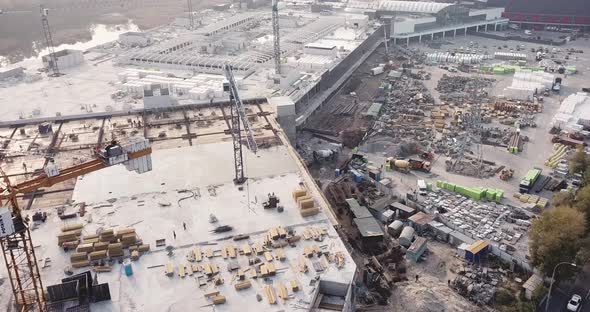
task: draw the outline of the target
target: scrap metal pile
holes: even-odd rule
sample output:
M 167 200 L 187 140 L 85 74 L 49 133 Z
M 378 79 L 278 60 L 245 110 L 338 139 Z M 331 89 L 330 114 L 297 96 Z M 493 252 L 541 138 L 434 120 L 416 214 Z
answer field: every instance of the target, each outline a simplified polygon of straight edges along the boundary
M 503 271 L 499 269 L 495 269 L 484 267 L 480 267 L 478 268 L 466 268 L 458 272 L 459 275 L 452 281 L 452 286 L 458 293 L 472 301 L 478 305 L 482 306 L 490 303 L 498 289 L 498 285 L 502 284 L 503 278 Z
M 466 235 L 476 239 L 484 239 L 503 244 L 516 244 L 526 233 L 531 223 L 528 215 L 516 208 L 492 202 L 477 202 L 466 198 L 460 195 L 448 193 L 443 191 L 429 193 L 429 198 L 423 202 L 426 209 L 433 212 L 437 211 L 439 214 L 440 221 L 446 225 L 459 231 Z
M 535 120 L 535 114 L 542 112 L 543 107 L 541 103 L 536 101 L 534 102 L 507 100 L 501 100 L 499 99 L 494 102 L 486 104 L 482 108 L 482 114 L 489 118 L 491 120 L 496 120 L 501 124 L 506 125 L 517 126 L 520 128 L 532 127 L 533 128 L 537 126 Z
M 425 146 L 434 139 L 434 133 L 432 130 L 432 125 L 428 115 L 433 106 L 434 101 L 430 93 L 420 80 L 409 78 L 406 76 L 390 80 L 389 92 L 387 94 L 387 100 L 382 108 L 383 113 L 375 123 L 369 136 L 386 136 L 390 138 L 392 143 L 398 144 L 402 142 L 415 142 Z
M 436 88 L 441 93 L 440 100 L 443 101 L 458 104 L 469 102 L 476 100 L 481 103 L 482 98 L 487 98 L 487 93 L 484 89 L 491 87 L 495 81 L 495 79 L 475 77 L 453 76 L 449 76 L 445 74 L 440 79 Z

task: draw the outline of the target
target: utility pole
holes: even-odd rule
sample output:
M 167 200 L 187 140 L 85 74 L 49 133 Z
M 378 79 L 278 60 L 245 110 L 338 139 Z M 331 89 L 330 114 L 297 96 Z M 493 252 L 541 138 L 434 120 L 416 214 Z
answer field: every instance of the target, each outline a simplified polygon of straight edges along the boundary
M 278 0 L 272 0 L 272 24 L 274 40 L 274 48 L 275 68 L 275 72 L 278 76 L 281 73 L 280 64 L 281 53 L 280 44 L 279 23 L 278 6 Z
M 51 71 L 50 76 L 54 77 L 58 77 L 61 75 L 58 66 L 58 62 L 57 58 L 55 54 L 54 47 L 51 30 L 49 25 L 48 18 L 48 14 L 49 10 L 40 5 L 41 20 L 42 24 L 42 28 L 45 39 L 46 46 L 49 52 L 49 71 Z
M 192 0 L 187 0 L 188 11 L 189 19 L 189 28 L 190 30 L 194 29 L 194 20 L 193 11 Z
M 383 25 L 384 37 L 384 42 L 386 55 L 390 54 L 389 53 L 388 50 L 388 41 L 386 29 L 387 25 L 385 24 Z

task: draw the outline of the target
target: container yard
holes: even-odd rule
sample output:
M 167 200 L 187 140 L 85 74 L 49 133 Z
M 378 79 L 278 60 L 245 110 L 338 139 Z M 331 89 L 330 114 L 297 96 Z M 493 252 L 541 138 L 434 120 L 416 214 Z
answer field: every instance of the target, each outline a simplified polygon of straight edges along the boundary
M 590 259 L 585 259 L 588 228 L 586 210 L 590 100 L 588 79 L 590 42 L 584 26 L 530 27 L 501 5 L 472 2 L 360 1 L 338 2 L 275 1 L 197 4 L 190 0 L 175 9 L 184 13 L 155 28 L 119 31 L 118 39 L 85 49 L 66 47 L 51 38 L 51 25 L 57 22 L 61 8 L 42 7 L 38 14 L 47 53 L 0 68 L 0 240 L 6 265 L 0 266 L 0 307 L 7 311 L 297 311 L 514 311 L 565 311 L 571 296 L 580 294 L 579 312 L 590 310 Z M 21 11 L 0 8 L 0 19 Z M 560 264 L 571 266 L 551 276 Z M 523 10 L 511 3 L 510 10 Z

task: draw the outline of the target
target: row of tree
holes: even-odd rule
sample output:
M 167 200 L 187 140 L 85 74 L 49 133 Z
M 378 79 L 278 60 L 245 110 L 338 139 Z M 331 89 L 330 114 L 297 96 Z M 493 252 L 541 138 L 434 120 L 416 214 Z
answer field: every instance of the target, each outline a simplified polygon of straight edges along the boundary
M 582 186 L 575 194 L 569 191 L 565 191 L 555 194 L 553 201 L 555 209 L 544 211 L 540 217 L 533 221 L 529 235 L 529 245 L 533 265 L 542 270 L 546 275 L 551 275 L 555 266 L 560 262 L 573 262 L 583 266 L 590 258 L 590 156 L 586 154 L 583 149 L 578 149 L 570 162 L 570 173 L 574 174 L 579 173 L 583 177 Z M 572 277 L 575 272 L 573 267 L 563 265 L 555 275 L 561 279 Z

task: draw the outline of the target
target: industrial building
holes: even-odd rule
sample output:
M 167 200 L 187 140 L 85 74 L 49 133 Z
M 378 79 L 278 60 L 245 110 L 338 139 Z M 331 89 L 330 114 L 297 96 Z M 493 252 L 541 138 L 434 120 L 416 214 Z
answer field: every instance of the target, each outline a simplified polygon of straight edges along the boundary
M 502 0 L 488 0 L 487 5 L 493 7 L 504 7 L 505 9 L 503 16 L 516 24 L 523 26 L 523 28 L 539 26 L 539 27 L 554 26 L 565 28 L 579 27 L 583 29 L 590 27 L 590 2 L 583 0 L 565 0 L 561 1 L 541 0 L 518 0 L 514 1 Z
M 119 42 L 126 46 L 131 47 L 145 47 L 151 44 L 152 40 L 148 33 L 141 32 L 127 32 L 120 35 L 119 36 Z
M 57 61 L 57 66 L 62 69 L 70 68 L 78 66 L 84 63 L 84 57 L 83 52 L 79 50 L 67 49 L 55 52 L 55 56 Z M 43 65 L 47 68 L 51 68 L 53 65 L 49 64 L 52 62 L 51 58 L 49 55 L 50 54 L 42 56 Z
M 503 8 L 472 8 L 456 4 L 447 3 L 381 0 L 383 1 L 368 2 L 352 1 L 346 6 L 352 10 L 374 15 L 383 19 L 389 29 L 389 35 L 394 43 L 408 43 L 413 39 L 421 43 L 424 38 L 432 39 L 437 38 L 454 37 L 458 35 L 465 35 L 469 32 L 485 32 L 502 29 L 507 25 L 508 19 L 502 17 Z
M 0 68 L 0 81 L 11 79 L 16 79 L 21 77 L 24 76 L 24 68 L 19 66 L 18 67 L 10 68 Z

